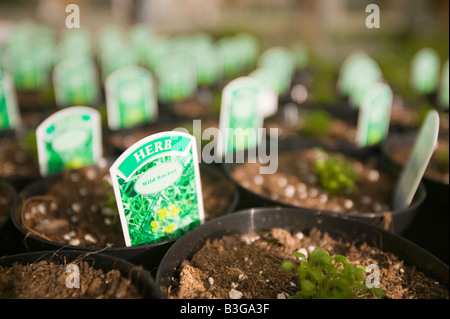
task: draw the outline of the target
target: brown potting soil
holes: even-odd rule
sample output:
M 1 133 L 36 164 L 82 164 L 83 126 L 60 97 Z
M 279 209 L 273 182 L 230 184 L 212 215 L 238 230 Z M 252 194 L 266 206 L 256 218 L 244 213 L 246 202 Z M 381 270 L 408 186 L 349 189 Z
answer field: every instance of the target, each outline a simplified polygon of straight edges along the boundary
M 351 192 L 340 195 L 329 196 L 325 189 L 321 188 L 314 167 L 315 160 L 320 156 L 317 149 L 312 148 L 303 150 L 280 152 L 278 158 L 278 170 L 273 174 L 260 174 L 258 169 L 262 166 L 261 162 L 238 164 L 232 172 L 232 177 L 241 185 L 250 191 L 268 198 L 294 206 L 339 212 L 365 213 L 370 212 L 388 213 L 390 209 L 390 202 L 395 184 L 396 177 L 379 169 L 375 160 L 361 161 L 347 157 L 345 158 L 351 162 L 355 171 L 358 175 L 357 182 L 357 189 Z
M 331 119 L 331 121 L 325 131 L 318 135 L 311 135 L 302 131 L 302 125 L 300 124 L 295 127 L 290 127 L 283 120 L 270 119 L 265 121 L 265 126 L 269 134 L 271 128 L 278 128 L 278 137 L 282 140 L 293 138 L 313 138 L 322 144 L 328 146 L 335 146 L 336 144 L 355 145 L 356 137 L 356 126 L 337 118 Z
M 432 180 L 449 185 L 450 176 L 448 159 L 449 150 L 449 138 L 440 138 L 430 160 L 430 161 L 425 171 L 424 176 Z M 410 156 L 413 145 L 406 143 L 402 143 L 401 137 L 393 138 L 388 145 L 388 155 L 397 163 L 401 165 L 405 165 Z
M 21 176 L 25 177 L 36 176 L 39 174 L 39 170 L 37 162 L 25 149 L 15 138 L 11 137 L 2 137 L 0 140 L 0 177 L 6 178 L 12 176 Z
M 384 298 L 393 299 L 438 299 L 449 298 L 448 288 L 423 274 L 414 267 L 406 265 L 395 255 L 365 244 L 357 245 L 353 243 L 334 239 L 326 233 L 322 233 L 316 229 L 312 229 L 308 234 L 300 233 L 292 234 L 283 228 L 275 228 L 268 231 L 243 235 L 228 235 L 212 241 L 208 241 L 191 259 L 182 261 L 178 278 L 172 278 L 172 283 L 165 292 L 169 298 L 176 299 L 180 298 L 223 299 L 284 299 L 295 294 L 301 288 L 295 270 L 289 272 L 281 269 L 282 262 L 286 260 L 295 260 L 291 253 L 298 250 L 307 256 L 316 248 L 325 249 L 332 256 L 339 254 L 346 256 L 352 265 L 361 265 L 366 267 L 373 264 L 379 267 L 379 284 L 384 292 Z M 378 298 L 370 292 L 365 298 Z
M 41 195 L 32 196 L 25 198 L 21 208 L 21 224 L 30 233 L 53 242 L 78 246 L 95 247 L 125 247 L 123 235 L 112 187 L 105 179 L 109 178 L 109 167 L 92 166 L 80 170 L 63 173 L 60 179 L 51 184 L 47 190 Z M 204 198 L 205 219 L 209 220 L 225 213 L 231 205 L 234 194 L 234 186 L 216 171 L 209 172 L 201 170 L 201 179 Z
M 0 266 L 0 298 L 5 299 L 118 299 L 138 299 L 142 298 L 137 289 L 128 278 L 124 278 L 118 270 L 105 271 L 101 269 L 95 269 L 86 262 L 82 260 L 72 263 L 78 266 L 80 283 L 78 289 L 70 276 L 73 273 L 66 268 L 69 264 L 60 264 L 50 261 L 42 260 L 31 264 L 23 265 L 16 262 L 10 267 L 4 267 Z M 72 283 L 67 286 L 66 281 Z

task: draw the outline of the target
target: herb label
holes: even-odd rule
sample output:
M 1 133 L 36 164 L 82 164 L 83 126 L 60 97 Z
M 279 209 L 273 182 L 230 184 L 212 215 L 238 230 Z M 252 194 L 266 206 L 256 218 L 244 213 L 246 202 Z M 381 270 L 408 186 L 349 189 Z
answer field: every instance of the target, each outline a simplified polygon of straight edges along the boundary
M 439 80 L 440 58 L 437 52 L 430 48 L 423 48 L 415 54 L 412 60 L 411 64 L 410 85 L 414 91 L 420 94 L 428 94 L 432 93 L 436 91 L 438 82 Z
M 349 101 L 352 106 L 356 108 L 360 108 L 365 95 L 370 88 L 376 83 L 382 80 L 382 76 L 381 71 L 378 65 L 375 61 L 370 58 L 359 60 L 358 65 L 354 70 L 353 78 L 351 80 L 349 95 Z
M 340 69 L 339 74 L 337 85 L 337 89 L 342 95 L 347 96 L 349 95 L 351 90 L 352 84 L 354 80 L 355 74 L 359 73 L 358 69 L 359 63 L 365 59 L 369 58 L 366 53 L 360 52 L 355 52 L 346 58 L 342 64 Z
M 439 115 L 437 111 L 431 109 L 428 113 L 422 125 L 414 145 L 409 159 L 402 171 L 394 192 L 393 203 L 393 209 L 395 210 L 404 209 L 410 205 L 418 188 L 425 171 L 436 146 L 439 132 Z
M 264 117 L 268 117 L 273 115 L 277 112 L 278 108 L 278 81 L 276 75 L 272 69 L 267 69 L 259 68 L 249 74 L 249 76 L 256 79 L 261 82 L 264 89 L 263 94 L 262 101 L 260 107 L 260 111 Z
M 180 53 L 176 53 L 163 58 L 158 64 L 155 70 L 158 86 L 157 84 L 158 96 L 163 102 L 171 102 L 183 100 L 193 96 L 197 89 L 197 76 L 194 62 L 188 55 Z
M 263 116 L 260 110 L 264 90 L 262 86 L 257 80 L 250 77 L 241 77 L 232 81 L 223 89 L 219 125 L 223 138 L 222 142 L 218 146 L 218 153 L 221 155 L 233 152 L 257 147 L 262 137 L 260 133 L 263 123 Z
M 126 245 L 131 246 L 154 243 L 177 238 L 200 224 L 204 222 L 204 215 L 200 176 L 195 138 L 191 135 L 180 132 L 171 131 L 154 134 L 139 141 L 126 150 L 116 161 L 110 169 L 111 176 L 119 212 Z
M 134 127 L 140 124 L 149 123 L 156 119 L 158 111 L 157 106 L 155 85 L 152 73 L 146 69 L 136 66 L 128 66 L 120 69 L 116 71 L 107 78 L 105 85 L 106 99 L 108 118 L 108 124 L 110 129 L 115 130 L 126 128 Z
M 0 70 L 0 130 L 4 130 L 15 129 L 19 122 L 20 118 L 19 114 L 17 101 L 13 82 L 10 76 Z
M 97 110 L 89 107 L 81 106 L 76 106 L 63 109 L 51 115 L 39 125 L 36 132 L 38 156 L 41 175 L 44 176 L 50 175 L 66 169 L 76 169 L 88 165 L 96 164 L 102 155 L 101 121 L 100 114 Z
M 372 145 L 383 141 L 387 134 L 389 129 L 390 117 L 393 99 L 393 94 L 389 86 L 383 83 L 378 83 L 369 89 L 363 100 L 361 108 L 359 112 L 357 128 L 357 144 L 362 147 Z
M 81 56 L 75 56 L 66 59 L 58 64 L 55 68 L 53 75 L 53 79 L 56 103 L 60 107 L 64 107 L 76 105 L 84 105 L 95 106 L 100 98 L 100 86 L 98 82 L 98 77 L 95 65 L 91 59 Z
M 290 88 L 293 75 L 295 68 L 295 62 L 294 58 L 292 54 L 288 49 L 281 47 L 272 47 L 261 54 L 258 61 L 258 67 L 263 68 L 272 68 L 276 72 L 278 80 L 278 94 L 281 95 L 287 92 Z
M 441 78 L 440 87 L 438 94 L 438 103 L 442 108 L 449 109 L 449 60 L 447 60 L 444 65 L 442 72 Z

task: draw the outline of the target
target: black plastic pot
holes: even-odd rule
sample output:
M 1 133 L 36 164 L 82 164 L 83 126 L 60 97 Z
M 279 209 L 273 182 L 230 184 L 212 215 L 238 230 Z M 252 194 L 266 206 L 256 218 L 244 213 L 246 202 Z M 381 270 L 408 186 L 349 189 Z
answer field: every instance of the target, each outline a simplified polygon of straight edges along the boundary
M 337 212 L 322 210 L 321 213 L 347 219 L 351 219 L 369 223 L 378 226 L 395 233 L 400 233 L 406 229 L 413 221 L 418 208 L 422 205 L 427 195 L 426 186 L 421 183 L 410 206 L 404 209 L 393 211 L 388 215 L 378 212 L 351 213 L 345 212 Z M 258 194 L 244 187 L 238 180 L 234 179 L 232 173 L 240 163 L 225 163 L 223 166 L 225 172 L 231 180 L 233 180 L 238 186 L 240 194 L 240 201 L 238 205 L 238 209 L 273 206 L 314 209 L 311 207 L 302 207 L 272 199 L 262 194 Z M 290 148 L 280 148 L 279 153 L 289 151 L 295 151 L 309 148 L 320 147 L 328 151 L 340 153 L 363 162 L 370 158 L 376 159 L 377 165 L 381 171 L 386 171 L 395 175 L 399 173 L 399 169 L 380 157 L 374 157 L 370 151 L 347 149 L 332 149 L 316 144 L 312 141 L 303 141 L 302 145 Z
M 127 247 L 112 247 L 104 248 L 69 245 L 48 240 L 36 235 L 30 233 L 23 227 L 21 219 L 21 203 L 27 198 L 31 196 L 43 194 L 50 184 L 60 177 L 56 175 L 41 180 L 29 186 L 20 193 L 21 200 L 12 214 L 11 219 L 15 227 L 16 231 L 20 233 L 22 238 L 22 244 L 27 251 L 58 250 L 63 249 L 89 251 L 101 251 L 106 254 L 124 259 L 133 263 L 141 266 L 150 271 L 155 271 L 167 250 L 177 239 L 173 239 L 151 244 Z M 234 211 L 238 202 L 238 192 L 234 184 L 227 180 L 221 171 L 213 167 L 207 166 L 201 166 L 201 173 L 212 174 L 216 179 L 223 178 L 233 189 L 233 195 L 228 207 L 223 214 L 228 214 Z
M 5 216 L 3 220 L 0 220 L 0 256 L 7 254 L 12 250 L 12 245 L 14 241 L 12 237 L 14 227 L 11 220 L 11 213 L 14 209 L 18 199 L 18 195 L 14 187 L 8 182 L 4 180 L 0 180 L 0 191 L 2 195 L 5 195 L 11 199 L 11 204 L 9 210 L 9 214 Z
M 168 251 L 162 260 L 156 276 L 156 283 L 164 294 L 172 283 L 173 278 L 179 277 L 180 264 L 184 260 L 190 260 L 195 253 L 209 240 L 218 239 L 225 235 L 252 233 L 267 230 L 276 227 L 283 228 L 293 233 L 301 231 L 306 232 L 314 227 L 323 232 L 327 232 L 336 239 L 340 239 L 358 244 L 363 243 L 379 248 L 383 251 L 394 253 L 407 265 L 415 266 L 417 270 L 424 272 L 428 276 L 437 280 L 448 287 L 449 281 L 449 267 L 430 253 L 411 242 L 396 234 L 391 233 L 369 224 L 335 217 L 310 210 L 302 209 L 278 208 L 270 208 L 259 208 L 241 211 L 209 222 L 193 230 L 178 240 Z
M 439 180 L 434 179 L 424 175 L 422 181 L 427 191 L 427 195 L 425 200 L 418 210 L 414 221 L 402 234 L 402 235 L 423 247 L 437 256 L 442 260 L 448 264 L 449 262 L 449 241 L 450 237 L 449 232 L 449 184 Z M 400 138 L 401 143 L 400 147 L 409 145 L 412 148 L 414 142 L 417 134 L 413 132 L 404 132 L 400 134 L 393 135 L 388 138 L 382 149 L 382 156 L 399 170 L 404 166 L 395 160 L 389 152 L 391 148 L 396 146 L 395 138 Z M 431 232 L 433 234 L 440 234 L 440 236 L 430 236 Z
M 113 270 L 119 270 L 123 278 L 129 278 L 143 298 L 148 299 L 160 299 L 164 298 L 160 292 L 153 279 L 147 272 L 133 264 L 120 258 L 108 255 L 102 253 L 86 254 L 86 252 L 74 250 L 60 250 L 58 251 L 49 251 L 31 252 L 2 257 L 0 257 L 0 267 L 8 267 L 17 262 L 23 265 L 35 263 L 44 260 L 51 261 L 57 263 L 69 264 L 75 260 L 81 259 L 96 269 L 101 269 L 106 272 Z

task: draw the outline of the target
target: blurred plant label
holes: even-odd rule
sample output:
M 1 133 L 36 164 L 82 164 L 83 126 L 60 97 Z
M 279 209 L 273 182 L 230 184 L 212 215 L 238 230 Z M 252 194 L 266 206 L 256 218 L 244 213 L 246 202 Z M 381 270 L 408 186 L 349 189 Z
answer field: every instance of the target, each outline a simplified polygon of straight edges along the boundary
M 36 132 L 38 155 L 40 170 L 42 176 L 47 176 L 68 169 L 75 169 L 90 165 L 96 164 L 102 155 L 101 121 L 100 114 L 97 110 L 89 107 L 81 106 L 74 106 L 65 108 L 51 115 L 38 126 Z
M 375 61 L 370 58 L 359 60 L 357 67 L 352 75 L 351 81 L 349 89 L 349 101 L 351 105 L 355 108 L 360 108 L 364 98 L 369 89 L 376 83 L 382 80 L 382 76 L 381 71 L 378 65 Z
M 441 77 L 440 88 L 438 94 L 438 103 L 442 108 L 449 109 L 449 60 L 447 60 L 444 65 L 443 68 Z
M 393 98 L 393 94 L 389 86 L 383 83 L 377 83 L 369 89 L 363 100 L 362 105 L 359 111 L 356 140 L 358 145 L 362 147 L 372 145 L 380 142 L 384 140 L 388 132 Z
M 428 94 L 432 93 L 436 91 L 439 79 L 440 67 L 440 58 L 438 54 L 434 49 L 428 48 L 423 48 L 415 54 L 412 60 L 411 65 L 410 84 L 412 89 L 416 92 L 420 94 Z
M 342 95 L 347 96 L 349 95 L 352 86 L 353 80 L 358 71 L 359 63 L 364 60 L 368 58 L 367 54 L 360 52 L 355 52 L 346 58 L 342 64 L 340 68 L 337 85 L 337 89 Z
M 64 107 L 76 105 L 86 105 L 94 107 L 98 102 L 100 98 L 100 85 L 98 81 L 98 77 L 95 65 L 91 59 L 81 56 L 75 56 L 66 59 L 56 65 L 53 75 L 53 80 L 56 104 L 60 107 Z
M 219 127 L 223 138 L 222 143 L 219 143 L 218 148 L 219 155 L 223 155 L 229 153 L 257 147 L 262 137 L 259 129 L 263 127 L 263 116 L 260 107 L 263 97 L 264 90 L 262 86 L 256 79 L 249 77 L 241 77 L 232 81 L 223 89 L 220 116 Z
M 287 92 L 290 88 L 293 75 L 295 68 L 295 60 L 291 51 L 285 48 L 281 47 L 272 47 L 261 54 L 258 61 L 258 67 L 263 68 L 269 68 L 273 69 L 276 74 L 278 81 L 278 94 L 281 95 Z
M 249 76 L 256 79 L 262 83 L 263 89 L 262 96 L 263 94 L 262 100 L 260 106 L 260 111 L 263 117 L 268 117 L 273 115 L 277 112 L 278 108 L 278 81 L 276 75 L 272 69 L 267 69 L 259 68 L 249 74 Z
M 157 118 L 158 114 L 155 85 L 152 73 L 146 69 L 136 66 L 130 66 L 119 69 L 108 77 L 105 84 L 106 100 L 108 119 L 108 124 L 111 130 L 115 130 L 134 127 L 138 125 L 151 122 Z
M 182 132 L 171 131 L 158 133 L 147 137 L 139 141 L 126 150 L 115 162 L 110 169 L 111 176 L 125 240 L 126 246 L 133 246 L 154 243 L 176 238 L 204 222 L 204 215 L 202 193 L 195 137 Z
M 176 53 L 163 58 L 158 64 L 155 70 L 158 85 L 157 86 L 159 100 L 160 99 L 165 102 L 176 102 L 184 100 L 193 96 L 197 89 L 197 78 L 195 65 L 195 61 L 188 55 L 180 53 Z
M 418 188 L 436 146 L 439 132 L 439 114 L 435 109 L 428 112 L 419 132 L 419 133 L 415 142 L 409 159 L 402 171 L 394 192 L 393 203 L 393 210 L 404 209 L 410 205 Z
M 0 70 L 0 130 L 4 130 L 15 129 L 18 124 L 20 119 L 17 101 L 13 82 L 10 76 L 6 73 Z
M 43 60 L 42 62 L 42 56 L 33 52 L 31 48 L 26 47 L 19 43 L 12 46 L 5 52 L 4 62 L 5 64 L 5 68 L 13 78 L 15 86 L 18 90 L 34 90 L 39 89 L 46 85 L 48 81 L 47 74 L 47 66 Z

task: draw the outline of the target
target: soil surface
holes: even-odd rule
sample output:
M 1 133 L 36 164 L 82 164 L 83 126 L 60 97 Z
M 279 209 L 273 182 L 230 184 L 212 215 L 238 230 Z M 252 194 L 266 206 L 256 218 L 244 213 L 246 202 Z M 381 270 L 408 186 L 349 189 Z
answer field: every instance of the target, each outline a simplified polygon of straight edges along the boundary
M 59 264 L 46 260 L 42 260 L 31 264 L 25 265 L 15 263 L 10 267 L 4 267 L 0 266 L 0 298 L 5 299 L 138 299 L 142 298 L 135 287 L 128 278 L 122 277 L 120 271 L 116 270 L 111 270 L 106 272 L 101 269 L 95 269 L 86 262 L 81 260 L 74 263 L 79 267 L 80 275 L 80 284 L 79 288 L 67 288 L 66 281 L 71 272 L 66 272 L 67 265 Z
M 395 185 L 396 177 L 380 170 L 377 163 L 374 159 L 365 161 L 359 161 L 349 157 L 345 159 L 351 162 L 355 172 L 358 174 L 357 182 L 357 189 L 351 192 L 340 195 L 329 196 L 326 190 L 321 188 L 314 166 L 315 160 L 320 156 L 318 150 L 313 148 L 304 150 L 280 152 L 278 159 L 278 171 L 273 174 L 259 174 L 259 169 L 262 164 L 258 162 L 241 164 L 236 166 L 231 174 L 233 178 L 242 186 L 250 191 L 268 198 L 294 206 L 339 212 L 358 213 L 389 212 L 391 196 Z
M 168 297 L 174 299 L 182 298 L 223 299 L 284 299 L 298 291 L 300 286 L 295 270 L 287 272 L 281 269 L 281 265 L 284 260 L 295 260 L 291 253 L 298 250 L 307 256 L 316 248 L 327 250 L 331 255 L 340 254 L 347 257 L 350 264 L 367 266 L 374 264 L 378 266 L 380 271 L 379 283 L 385 294 L 384 298 L 391 299 L 449 299 L 448 288 L 418 271 L 413 267 L 405 265 L 398 257 L 391 253 L 387 253 L 366 244 L 358 245 L 340 240 L 336 240 L 327 234 L 314 229 L 307 234 L 301 233 L 291 234 L 287 229 L 275 228 L 269 231 L 243 235 L 230 235 L 208 242 L 189 260 L 183 261 L 180 268 L 179 278 L 173 278 L 173 283 L 167 290 Z M 374 295 L 369 293 L 366 298 L 378 298 Z
M 440 183 L 449 184 L 449 139 L 445 137 L 439 138 L 436 147 L 424 174 L 425 177 Z M 409 135 L 406 139 L 399 135 L 394 135 L 387 140 L 387 154 L 393 161 L 402 166 L 406 164 L 410 156 L 415 141 Z
M 309 138 L 313 138 L 322 144 L 327 146 L 346 145 L 352 145 L 356 147 L 356 126 L 349 123 L 349 122 L 336 118 L 331 119 L 327 125 L 329 126 L 321 132 L 312 133 L 304 129 L 305 123 L 301 120 L 302 116 L 300 115 L 299 123 L 293 127 L 281 119 L 267 119 L 264 124 L 268 134 L 270 133 L 270 128 L 278 128 L 278 137 L 282 140 L 296 139 L 304 137 Z
M 39 168 L 36 159 L 31 156 L 26 150 L 18 141 L 16 138 L 10 137 L 0 137 L 0 177 L 6 178 L 13 176 L 34 177 L 39 175 Z
M 109 165 L 105 166 L 93 166 L 74 171 L 63 173 L 60 178 L 53 183 L 44 191 L 38 187 L 36 195 L 25 198 L 22 207 L 20 219 L 24 228 L 31 233 L 50 241 L 77 246 L 96 247 L 112 246 L 117 247 L 126 247 L 111 184 L 105 181 L 109 178 Z M 201 178 L 204 200 L 205 220 L 209 220 L 225 213 L 229 208 L 233 200 L 235 188 L 233 184 L 217 171 L 206 169 L 201 169 Z

